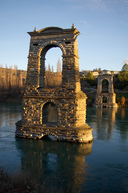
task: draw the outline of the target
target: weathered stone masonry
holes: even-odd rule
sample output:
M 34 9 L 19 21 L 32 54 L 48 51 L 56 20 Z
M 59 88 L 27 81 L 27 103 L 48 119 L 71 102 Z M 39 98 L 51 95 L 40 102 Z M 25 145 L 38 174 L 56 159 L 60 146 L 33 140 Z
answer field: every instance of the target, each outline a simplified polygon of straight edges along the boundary
M 116 94 L 114 93 L 113 82 L 113 75 L 111 74 L 100 74 L 98 77 L 98 81 L 97 90 L 96 99 L 95 106 L 98 107 L 116 107 L 118 106 L 116 102 Z M 108 82 L 108 92 L 102 92 L 102 81 L 106 79 Z M 103 98 L 106 98 L 106 102 L 103 101 Z
M 39 31 L 38 32 L 35 28 L 34 32 L 28 32 L 31 37 L 29 54 L 28 59 L 28 65 L 26 83 L 22 106 L 22 120 L 16 123 L 16 136 L 20 137 L 37 138 L 41 138 L 45 135 L 52 135 L 59 140 L 79 142 L 89 142 L 93 140 L 92 133 L 92 128 L 86 124 L 86 95 L 81 91 L 79 73 L 79 62 L 77 41 L 77 37 L 80 33 L 73 25 L 71 29 L 64 29 L 56 27 L 51 27 L 45 28 Z M 60 87 L 52 88 L 47 88 L 45 85 L 45 56 L 48 50 L 53 47 L 59 47 L 62 51 L 62 57 L 63 61 L 62 68 L 62 84 Z M 57 108 L 56 113 L 57 120 L 53 120 L 53 117 L 50 117 L 50 109 L 53 105 Z M 46 107 L 46 110 L 43 109 Z

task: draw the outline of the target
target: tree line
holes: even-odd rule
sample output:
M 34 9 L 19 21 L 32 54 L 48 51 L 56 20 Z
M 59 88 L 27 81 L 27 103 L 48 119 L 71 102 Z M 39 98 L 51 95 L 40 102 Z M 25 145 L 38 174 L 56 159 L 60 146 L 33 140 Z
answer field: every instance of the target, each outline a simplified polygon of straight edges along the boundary
M 18 70 L 17 66 L 14 66 L 14 69 L 12 66 L 8 68 L 7 64 L 5 68 L 1 65 L 0 66 L 0 98 L 7 98 L 5 97 L 9 95 L 16 96 L 17 94 L 21 94 L 24 90 L 25 83 L 26 77 L 26 73 L 28 73 L 24 70 Z
M 4 69 L 2 65 L 0 65 L 0 100 L 3 99 L 4 99 L 9 96 L 22 96 L 22 94 L 24 90 L 26 78 L 27 71 L 23 70 L 18 70 L 17 66 L 14 66 L 14 68 L 6 66 Z M 51 68 L 50 63 L 45 69 L 45 83 L 46 87 L 53 87 L 53 88 L 62 84 L 62 72 L 60 59 L 59 61 L 58 59 L 56 72 L 53 71 L 53 65 Z M 119 74 L 115 75 L 114 76 L 114 87 L 115 89 L 126 90 L 127 92 L 128 88 L 128 64 L 124 64 Z M 87 86 L 96 88 L 97 84 L 97 80 L 93 75 L 91 71 L 89 71 L 86 78 L 81 77 L 81 85 L 83 88 L 82 90 Z M 100 68 L 100 71 L 98 68 L 99 72 L 102 72 Z M 127 99 L 127 96 L 124 97 Z M 119 96 L 120 98 L 122 97 L 120 96 Z
M 124 89 L 128 90 L 128 64 L 125 63 L 122 68 L 120 73 L 115 77 L 114 78 L 114 84 L 115 88 L 122 89 L 120 90 Z
M 27 71 L 25 70 L 18 70 L 17 66 L 16 65 L 13 67 L 8 67 L 7 64 L 4 68 L 1 64 L 0 67 L 0 102 L 2 99 L 2 101 L 10 96 L 13 97 L 13 96 L 17 97 L 18 96 L 22 96 L 22 93 L 23 95 L 26 79 Z M 45 69 L 45 85 L 49 87 L 51 87 L 60 86 L 62 83 L 62 78 L 61 63 L 60 59 L 58 59 L 56 72 L 53 71 L 53 65 L 51 68 L 50 63 Z
M 55 73 L 52 65 L 52 68 L 49 63 L 48 67 L 49 68 L 45 67 L 45 86 L 48 87 L 53 87 L 60 86 L 62 83 L 62 77 L 61 62 L 59 58 L 57 64 L 57 69 Z
M 114 81 L 114 88 L 117 89 L 123 90 L 124 89 L 128 90 L 128 64 L 125 63 L 122 68 L 119 74 L 115 75 L 114 76 L 113 83 Z M 87 74 L 86 80 L 90 85 L 91 86 L 96 86 L 97 84 L 97 78 L 94 77 L 91 71 L 90 70 Z M 101 73 L 102 71 L 100 70 L 99 72 Z M 84 78 L 80 78 L 83 79 L 84 81 Z

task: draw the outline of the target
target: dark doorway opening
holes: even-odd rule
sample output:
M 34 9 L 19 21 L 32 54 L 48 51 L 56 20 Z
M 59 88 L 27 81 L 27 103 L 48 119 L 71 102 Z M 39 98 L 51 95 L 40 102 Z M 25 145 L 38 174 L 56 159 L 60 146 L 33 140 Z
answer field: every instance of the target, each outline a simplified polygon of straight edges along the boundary
M 103 96 L 103 103 L 107 103 L 107 97 Z
M 52 123 L 56 124 L 57 122 L 57 107 L 54 103 L 50 102 L 48 102 L 43 106 L 42 113 L 42 123 Z
M 102 82 L 102 93 L 108 93 L 109 87 L 109 85 L 108 80 L 104 79 Z

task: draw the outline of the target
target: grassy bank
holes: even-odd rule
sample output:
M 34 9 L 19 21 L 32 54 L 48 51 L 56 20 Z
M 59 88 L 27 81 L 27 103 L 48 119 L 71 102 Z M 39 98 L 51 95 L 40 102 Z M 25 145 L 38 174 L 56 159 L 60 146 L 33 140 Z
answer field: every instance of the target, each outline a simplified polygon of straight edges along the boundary
M 22 174 L 16 173 L 13 175 L 8 175 L 1 167 L 0 170 L 0 193 L 34 193 L 36 189 L 35 186 L 35 182 L 34 182 L 31 180 L 29 175 L 27 174 Z
M 56 176 L 50 175 L 44 181 L 40 183 L 40 179 L 38 179 L 38 177 L 33 176 L 29 173 L 25 172 L 12 174 L 7 174 L 0 166 L 0 193 L 75 193 L 79 192 L 79 191 L 73 183 L 71 182 L 66 185 L 66 189 L 64 188 L 63 183 L 60 178 Z

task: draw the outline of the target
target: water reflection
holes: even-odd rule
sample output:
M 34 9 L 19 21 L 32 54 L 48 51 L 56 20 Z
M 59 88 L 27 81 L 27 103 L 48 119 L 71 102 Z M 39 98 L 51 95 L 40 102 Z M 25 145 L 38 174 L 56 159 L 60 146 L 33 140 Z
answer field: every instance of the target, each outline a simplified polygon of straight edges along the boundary
M 22 170 L 28 171 L 42 182 L 44 181 L 48 189 L 51 185 L 55 184 L 59 187 L 61 187 L 62 192 L 84 192 L 89 193 L 109 192 L 114 193 L 121 192 L 126 193 L 128 189 L 127 183 L 128 179 L 127 171 L 128 167 L 128 108 L 119 109 L 105 109 L 87 108 L 87 123 L 94 128 L 93 131 L 94 139 L 93 144 L 85 144 L 65 143 L 53 141 L 49 141 L 45 139 L 41 140 L 32 140 L 15 138 L 15 124 L 21 115 L 21 106 L 2 104 L 0 106 L 0 119 L 1 123 L 0 130 L 0 166 L 4 167 L 8 173 Z
M 21 117 L 21 115 L 19 113 L 20 109 L 21 111 L 21 106 L 19 105 L 14 105 L 16 104 L 10 105 L 5 103 L 4 105 L 4 103 L 0 103 L 0 126 L 11 126 L 15 125 L 17 119 L 18 121 Z
M 128 114 L 128 109 L 126 108 L 121 108 L 119 112 L 117 114 L 117 118 L 116 122 L 117 130 L 121 131 L 120 132 L 120 134 L 121 140 L 125 142 L 128 138 L 128 116 L 127 118 Z M 120 120 L 122 121 L 119 121 Z
M 115 123 L 116 114 L 117 112 L 117 108 L 96 108 L 96 114 L 97 120 L 96 118 L 98 133 L 97 131 L 97 135 L 98 139 L 106 139 L 106 140 L 111 138 L 112 132 L 113 127 Z
M 14 135 L 15 130 L 14 126 L 17 120 L 19 120 L 21 117 L 21 107 L 20 105 L 12 104 L 14 105 L 9 104 L 11 105 L 4 103 L 0 103 L 0 138 L 8 136 L 12 134 L 13 133 Z
M 51 186 L 49 185 L 53 183 L 53 181 L 56 181 L 56 184 L 60 186 L 60 184 L 63 190 L 68 188 L 72 188 L 72 192 L 77 190 L 77 192 L 85 181 L 87 176 L 87 173 L 88 165 L 85 161 L 85 157 L 92 152 L 92 143 L 86 144 L 80 144 L 66 143 L 48 140 L 41 140 L 37 141 L 22 139 L 16 139 L 16 143 L 17 149 L 21 151 L 22 170 L 28 171 L 37 178 L 43 183 L 45 180 L 45 184 Z M 72 186 L 73 183 L 74 189 Z
M 125 116 L 125 108 L 121 108 L 121 119 L 124 120 Z

